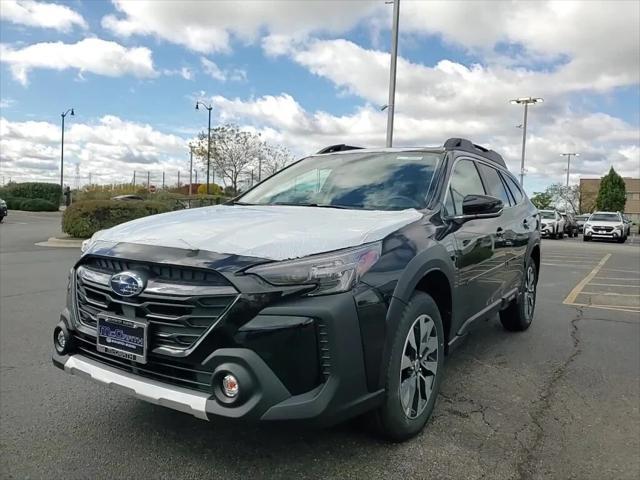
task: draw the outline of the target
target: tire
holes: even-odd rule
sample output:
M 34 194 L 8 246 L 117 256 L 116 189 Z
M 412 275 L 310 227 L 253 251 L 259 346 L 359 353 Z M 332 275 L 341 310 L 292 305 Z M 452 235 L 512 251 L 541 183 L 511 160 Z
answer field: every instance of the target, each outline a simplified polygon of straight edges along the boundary
M 586 242 L 591 241 L 591 238 L 585 235 L 583 235 L 583 241 Z
M 396 331 L 387 368 L 385 384 L 385 397 L 383 405 L 373 413 L 377 432 L 387 439 L 397 442 L 406 440 L 416 435 L 421 431 L 432 414 L 443 375 L 444 349 L 444 332 L 439 309 L 431 296 L 422 292 L 415 292 L 404 310 Z M 412 344 L 417 343 L 416 338 L 428 338 L 426 342 L 420 342 L 423 349 L 421 356 L 417 356 Z
M 564 237 L 564 231 L 563 231 L 558 234 L 559 238 L 559 239 L 563 239 Z
M 537 285 L 537 270 L 535 262 L 529 259 L 525 269 L 525 273 L 521 289 L 517 298 L 505 309 L 500 312 L 500 320 L 504 328 L 509 331 L 523 331 L 528 329 L 533 319 L 535 312 Z

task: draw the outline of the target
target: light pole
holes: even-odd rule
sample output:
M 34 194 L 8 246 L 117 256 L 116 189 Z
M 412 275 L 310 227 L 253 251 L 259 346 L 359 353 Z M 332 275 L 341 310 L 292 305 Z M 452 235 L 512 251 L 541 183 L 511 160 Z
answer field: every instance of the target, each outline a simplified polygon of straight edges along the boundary
M 562 153 L 559 155 L 568 157 L 567 158 L 567 167 L 566 184 L 567 188 L 569 185 L 570 165 L 571 156 L 577 157 L 581 155 L 578 153 L 573 152 L 571 153 Z
M 65 117 L 69 114 L 74 117 L 74 110 L 75 109 L 71 108 L 61 114 L 61 144 L 60 167 L 60 177 L 61 195 L 64 195 L 64 182 L 63 184 L 64 178 L 64 137 L 65 121 Z
M 394 118 L 395 104 L 396 76 L 397 55 L 398 47 L 398 34 L 399 16 L 400 0 L 393 0 L 393 21 L 391 37 L 392 44 L 391 49 L 390 77 L 389 86 L 389 94 L 388 103 L 386 107 L 388 110 L 386 140 L 386 147 L 388 148 L 392 147 L 393 139 Z
M 526 137 L 527 127 L 527 123 L 528 105 L 533 104 L 540 103 L 544 101 L 542 98 L 523 97 L 510 100 L 510 104 L 517 104 L 524 105 L 524 111 L 523 134 L 522 145 L 521 164 L 520 181 L 522 187 L 523 185 L 524 175 L 525 153 Z
M 192 187 L 193 161 L 193 145 L 189 144 L 190 161 L 189 174 L 189 187 L 188 191 L 190 197 L 192 194 Z
M 208 140 L 207 149 L 207 168 L 206 191 L 207 195 L 211 194 L 210 193 L 210 160 L 211 138 L 211 117 L 212 105 L 208 105 L 202 102 L 197 101 L 195 107 L 196 110 L 199 110 L 200 105 L 204 107 L 204 108 L 208 110 L 208 129 L 207 136 Z

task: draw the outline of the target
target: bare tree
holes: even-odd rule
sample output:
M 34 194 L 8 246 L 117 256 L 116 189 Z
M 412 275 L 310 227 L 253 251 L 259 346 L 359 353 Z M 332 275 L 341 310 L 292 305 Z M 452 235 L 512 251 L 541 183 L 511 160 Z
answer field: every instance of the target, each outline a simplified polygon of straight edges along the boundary
M 294 158 L 290 151 L 285 147 L 281 145 L 273 145 L 265 142 L 263 145 L 261 159 L 261 180 L 277 172 L 292 162 Z

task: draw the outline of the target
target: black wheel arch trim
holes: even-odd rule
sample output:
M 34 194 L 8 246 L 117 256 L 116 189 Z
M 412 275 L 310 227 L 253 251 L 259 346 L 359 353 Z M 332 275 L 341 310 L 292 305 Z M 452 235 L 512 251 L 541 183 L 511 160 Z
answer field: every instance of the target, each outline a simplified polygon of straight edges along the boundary
M 393 339 L 404 309 L 422 279 L 431 272 L 438 271 L 446 276 L 452 296 L 455 295 L 454 283 L 455 275 L 453 260 L 442 244 L 430 240 L 427 248 L 415 256 L 407 265 L 397 283 L 386 316 L 386 334 L 382 357 L 382 361 L 378 383 L 380 388 L 384 387 L 386 375 L 386 367 L 388 365 Z

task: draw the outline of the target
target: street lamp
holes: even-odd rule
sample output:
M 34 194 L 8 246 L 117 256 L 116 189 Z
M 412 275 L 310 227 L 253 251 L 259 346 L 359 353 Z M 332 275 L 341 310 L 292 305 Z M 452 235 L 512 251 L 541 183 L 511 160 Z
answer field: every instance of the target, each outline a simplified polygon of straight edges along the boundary
M 391 48 L 390 78 L 389 87 L 389 95 L 387 107 L 387 120 L 386 147 L 388 148 L 392 147 L 393 139 L 394 118 L 395 106 L 396 72 L 398 45 L 398 34 L 399 16 L 400 0 L 393 0 L 393 20 L 391 38 L 392 43 Z
M 523 185 L 524 175 L 525 149 L 526 139 L 527 125 L 527 121 L 528 105 L 531 104 L 541 103 L 544 101 L 542 98 L 524 97 L 514 99 L 510 100 L 510 104 L 517 104 L 524 105 L 524 113 L 523 132 L 522 147 L 521 166 L 520 181 L 522 187 Z
M 65 117 L 69 114 L 74 117 L 74 110 L 75 109 L 71 108 L 61 114 L 61 131 L 62 129 L 61 137 L 60 174 L 60 178 L 61 194 L 64 195 L 64 175 L 63 171 L 64 167 L 64 137 L 65 121 Z
M 578 153 L 562 153 L 559 155 L 568 157 L 567 158 L 567 167 L 566 184 L 567 188 L 569 185 L 570 163 L 571 157 L 572 156 L 577 157 L 581 155 Z
M 211 138 L 211 117 L 212 105 L 208 105 L 202 102 L 197 101 L 195 107 L 196 110 L 199 110 L 199 106 L 201 106 L 208 110 L 208 133 L 207 156 L 207 168 L 206 191 L 207 195 L 211 194 L 210 193 L 210 180 L 209 182 L 210 174 L 210 160 Z

